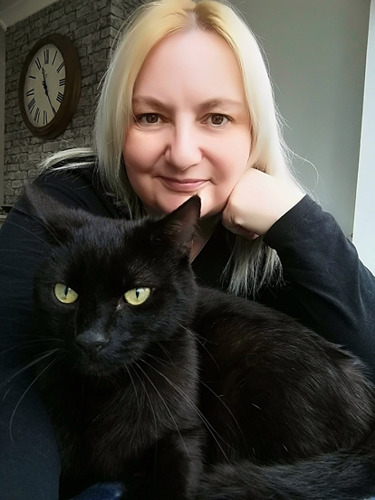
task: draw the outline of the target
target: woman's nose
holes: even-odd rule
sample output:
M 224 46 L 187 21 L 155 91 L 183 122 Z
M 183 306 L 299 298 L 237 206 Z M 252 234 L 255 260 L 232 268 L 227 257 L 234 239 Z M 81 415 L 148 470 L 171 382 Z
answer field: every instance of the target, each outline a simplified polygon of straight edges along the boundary
M 168 163 L 176 168 L 184 170 L 199 163 L 202 158 L 200 139 L 199 133 L 192 124 L 181 124 L 175 126 L 171 131 L 165 153 L 165 156 Z

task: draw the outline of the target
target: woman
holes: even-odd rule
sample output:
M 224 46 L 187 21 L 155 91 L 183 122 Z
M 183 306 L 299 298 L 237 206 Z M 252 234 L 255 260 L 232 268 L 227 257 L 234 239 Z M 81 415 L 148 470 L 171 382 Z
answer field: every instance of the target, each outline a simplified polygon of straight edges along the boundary
M 246 25 L 228 6 L 216 1 L 163 0 L 144 5 L 127 26 L 113 55 L 103 86 L 97 110 L 94 150 L 74 150 L 57 154 L 44 165 L 50 168 L 35 181 L 47 193 L 64 203 L 110 217 L 138 217 L 145 213 L 156 214 L 170 212 L 193 194 L 198 192 L 203 202 L 202 220 L 192 251 L 193 268 L 201 282 L 258 300 L 291 314 L 329 339 L 346 346 L 368 363 L 370 373 L 375 371 L 374 307 L 375 279 L 359 261 L 356 250 L 347 240 L 334 220 L 304 193 L 288 169 L 286 150 L 281 137 L 269 78 L 257 43 Z M 22 198 L 6 220 L 0 234 L 1 270 L 1 379 L 11 381 L 4 386 L 1 410 L 1 436 L 0 499 L 58 498 L 59 460 L 53 432 L 27 370 L 12 378 L 22 367 L 21 351 L 15 345 L 21 344 L 30 316 L 32 278 L 48 247 L 41 227 L 30 216 Z

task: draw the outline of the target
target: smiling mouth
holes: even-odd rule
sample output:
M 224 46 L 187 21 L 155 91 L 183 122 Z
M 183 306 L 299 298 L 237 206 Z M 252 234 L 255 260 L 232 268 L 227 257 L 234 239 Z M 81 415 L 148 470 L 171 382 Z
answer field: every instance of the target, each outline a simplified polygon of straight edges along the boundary
M 162 182 L 168 189 L 176 192 L 187 193 L 194 193 L 204 185 L 208 181 L 204 179 L 177 179 L 164 177 L 160 177 Z

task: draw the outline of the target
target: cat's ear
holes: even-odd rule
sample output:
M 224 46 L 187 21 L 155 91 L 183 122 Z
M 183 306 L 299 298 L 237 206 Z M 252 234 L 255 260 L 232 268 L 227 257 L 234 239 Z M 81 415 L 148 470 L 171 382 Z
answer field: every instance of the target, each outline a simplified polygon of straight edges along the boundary
M 163 232 L 173 244 L 180 248 L 185 253 L 189 254 L 200 216 L 201 200 L 197 194 L 189 199 L 174 211 L 163 218 Z
M 70 208 L 46 194 L 34 184 L 26 184 L 23 193 L 24 198 L 30 209 L 30 214 L 39 219 L 46 232 L 47 237 L 51 244 L 57 245 L 70 239 L 73 231 L 86 223 L 89 216 L 84 210 Z

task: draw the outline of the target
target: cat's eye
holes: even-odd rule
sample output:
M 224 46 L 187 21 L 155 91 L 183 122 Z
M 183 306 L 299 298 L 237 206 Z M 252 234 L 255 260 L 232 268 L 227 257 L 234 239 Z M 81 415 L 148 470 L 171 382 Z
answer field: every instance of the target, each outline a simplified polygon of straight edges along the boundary
M 151 292 L 151 288 L 135 288 L 128 291 L 124 294 L 124 297 L 125 301 L 131 305 L 135 306 L 143 304 L 149 297 Z
M 54 291 L 55 296 L 59 302 L 66 304 L 71 304 L 77 301 L 78 298 L 78 294 L 72 289 L 66 285 L 64 284 L 59 283 L 55 285 L 54 290 Z

